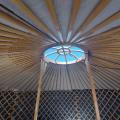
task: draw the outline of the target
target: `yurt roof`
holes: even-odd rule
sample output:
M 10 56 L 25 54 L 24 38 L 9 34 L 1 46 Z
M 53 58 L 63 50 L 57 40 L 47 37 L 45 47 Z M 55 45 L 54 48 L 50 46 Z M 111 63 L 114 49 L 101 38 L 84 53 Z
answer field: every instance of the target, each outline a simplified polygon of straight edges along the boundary
M 27 91 L 36 90 L 38 83 L 40 72 L 40 60 L 43 53 L 46 49 L 52 46 L 56 45 L 65 44 L 76 45 L 80 47 L 85 51 L 89 52 L 89 60 L 96 85 L 97 89 L 120 89 L 120 0 L 0 0 L 0 89 L 3 90 L 8 89 L 23 90 Z M 84 89 L 90 89 L 89 77 L 88 77 L 86 68 L 85 61 L 81 61 L 75 64 L 65 65 L 60 65 L 52 63 L 45 63 L 42 70 L 44 73 L 42 81 L 43 90 L 61 90 Z

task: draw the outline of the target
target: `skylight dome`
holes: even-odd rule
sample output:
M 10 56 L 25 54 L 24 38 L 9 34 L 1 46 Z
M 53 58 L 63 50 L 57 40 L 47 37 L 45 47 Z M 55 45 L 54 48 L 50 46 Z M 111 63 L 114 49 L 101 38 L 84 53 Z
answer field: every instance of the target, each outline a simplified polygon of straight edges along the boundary
M 80 48 L 75 46 L 67 45 L 62 45 L 60 46 L 55 46 L 48 49 L 44 52 L 44 57 L 45 61 L 54 63 L 59 64 L 72 64 L 80 61 L 84 59 L 85 59 L 85 55 L 84 51 Z

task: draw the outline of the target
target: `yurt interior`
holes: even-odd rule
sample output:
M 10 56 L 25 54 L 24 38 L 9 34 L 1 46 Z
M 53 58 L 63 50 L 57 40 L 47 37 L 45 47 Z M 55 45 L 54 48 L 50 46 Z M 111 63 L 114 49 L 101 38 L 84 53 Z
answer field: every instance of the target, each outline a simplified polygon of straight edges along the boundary
M 120 120 L 120 0 L 0 0 L 0 120 Z

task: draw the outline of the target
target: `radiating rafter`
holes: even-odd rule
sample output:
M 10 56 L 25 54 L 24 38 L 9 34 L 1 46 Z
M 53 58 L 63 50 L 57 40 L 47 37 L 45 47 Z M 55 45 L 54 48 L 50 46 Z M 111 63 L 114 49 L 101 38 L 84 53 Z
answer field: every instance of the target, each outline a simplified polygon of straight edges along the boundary
M 53 0 L 45 0 L 46 5 L 50 13 L 52 19 L 54 23 L 57 30 L 58 31 L 60 31 L 60 27 L 56 13 L 56 12 Z
M 120 11 L 119 11 L 115 13 L 111 16 L 106 19 L 101 23 L 97 25 L 93 28 L 92 29 L 91 31 L 94 33 L 95 32 L 98 30 L 99 30 L 104 27 L 116 20 L 120 19 Z
M 83 44 L 88 41 L 99 38 L 103 36 L 107 36 L 117 34 L 115 33 L 120 32 L 120 27 L 115 27 L 102 33 L 96 34 L 98 35 L 90 36 L 91 37 L 88 36 L 81 40 L 76 43 L 79 43 L 80 41 L 81 45 L 83 41 Z
M 27 34 L 23 35 L 17 34 L 14 32 L 15 33 L 11 32 L 2 30 L 0 30 L 0 37 L 7 37 L 12 39 L 13 38 L 17 38 L 22 40 L 22 39 L 26 40 L 30 42 L 31 41 L 32 43 L 32 41 L 37 43 L 41 43 L 40 42 L 42 43 L 41 39 L 42 39 L 42 37 L 30 35 L 31 34 Z M 46 37 L 46 42 L 50 42 L 49 39 L 48 41 Z M 36 39 L 33 38 L 35 37 Z M 23 31 L 23 33 L 24 33 L 24 32 Z
M 29 31 L 30 33 L 35 35 L 38 34 L 38 31 L 34 29 L 34 28 L 29 25 L 28 25 L 24 22 L 23 22 L 20 20 L 10 15 L 2 10 L 0 10 L 0 18 L 5 20 L 6 21 L 10 22 L 11 23 L 22 27 Z
M 38 33 L 40 37 L 42 35 L 42 36 L 44 35 L 49 38 L 49 42 L 53 43 L 53 42 L 56 43 L 57 41 L 57 39 L 54 36 L 51 37 L 51 36 L 48 35 L 48 33 L 43 32 L 35 26 L 31 24 L 29 21 L 26 20 L 24 18 L 18 15 L 13 11 L 11 9 L 9 9 L 6 6 L 3 5 L 1 3 L 0 6 L 2 9 L 14 16 L 14 17 L 17 17 L 19 20 L 21 20 L 32 27 L 33 29 L 37 30 L 37 32 L 40 32 Z M 24 32 L 28 33 L 30 35 L 30 32 L 27 31 L 24 31 Z M 5 27 L 7 26 L 7 27 L 11 27 L 7 25 Z M 16 29 L 17 32 L 18 28 Z M 20 30 L 20 31 L 23 31 L 23 30 Z M 37 37 L 38 35 L 36 35 Z M 35 37 L 35 34 L 34 37 Z M 8 28 L 7 28 L 8 29 Z M 16 33 L 16 32 L 15 32 Z M 37 34 L 37 33 L 36 33 Z
M 78 43 L 82 41 L 78 39 L 80 39 L 80 38 L 85 37 L 89 37 L 89 35 L 90 35 L 101 29 L 114 21 L 120 19 L 120 11 L 119 11 L 115 13 L 100 23 L 85 33 L 79 38 L 75 40 L 73 41 Z M 94 37 L 93 35 L 92 37 Z M 100 32 L 100 34 L 101 34 L 101 33 Z
M 4 36 L 0 36 L 0 40 L 3 41 L 16 41 L 21 40 L 23 39 L 13 38 Z
M 50 37 L 54 36 L 55 39 L 55 35 L 52 33 L 51 29 L 50 31 L 46 24 L 44 24 L 42 20 L 39 20 L 41 19 L 37 17 L 29 7 L 27 4 L 26 4 L 21 0 L 11 0 L 11 2 L 15 5 L 25 14 L 27 15 L 25 16 L 28 16 L 39 28 L 50 35 L 52 36 Z
M 11 52 L 16 51 L 17 53 L 17 50 L 23 50 L 21 51 L 28 49 L 28 48 L 32 48 L 33 44 L 32 46 L 32 41 L 28 39 L 19 38 L 9 37 L 4 36 L 0 36 L 0 49 L 1 49 L 0 53 L 3 52 L 9 52 L 7 51 Z M 3 48 L 4 46 L 4 50 Z
M 89 15 L 81 26 L 79 30 L 82 31 L 85 29 L 86 29 L 87 26 L 100 14 L 111 1 L 112 0 L 100 0 L 100 1 L 97 5 L 92 11 Z
M 79 10 L 80 10 L 81 0 L 73 0 L 72 3 L 73 1 L 72 6 L 71 15 L 69 20 L 68 31 L 67 37 L 67 41 L 69 41 L 70 37 L 71 37 L 72 33 L 73 26 L 76 20 Z
M 73 37 L 75 37 L 78 33 L 79 35 L 77 36 L 81 35 L 79 34 L 82 33 L 93 20 L 100 14 L 111 1 L 112 0 L 100 0 L 100 1 L 96 6 L 90 13 L 83 23 L 82 24 L 78 29 L 74 35 Z
M 2 23 L 0 23 L 0 30 L 2 30 L 2 31 L 0 34 L 1 34 L 3 35 L 1 36 L 4 36 L 3 32 L 6 33 L 4 32 L 8 33 L 6 34 L 5 35 L 9 36 L 8 35 L 10 36 L 14 35 L 13 38 L 17 38 L 15 37 L 19 38 L 21 35 L 21 38 L 27 39 L 38 42 L 42 39 L 43 39 L 44 36 L 45 38 L 44 39 L 48 42 L 52 44 L 53 43 L 55 43 L 55 41 L 53 41 L 48 38 L 47 37 L 48 36 L 43 35 L 45 34 L 39 33 L 39 35 L 34 35 L 28 32 L 20 30 L 16 28 L 14 28 L 10 26 L 6 25 Z
M 27 37 L 28 36 L 34 36 L 34 37 L 36 36 L 32 34 L 18 29 L 14 28 L 4 24 L 0 23 L 0 30 L 3 30 L 7 32 L 7 31 L 13 33 L 20 35 L 22 35 Z
M 62 42 L 63 42 L 62 31 L 61 32 L 61 27 L 58 20 L 55 7 L 54 2 L 53 0 L 45 0 L 46 5 L 48 9 L 52 20 L 55 26 L 61 41 Z
M 8 31 L 0 30 L 0 36 L 2 36 L 14 38 L 28 38 L 26 37 L 25 36 L 14 33 Z

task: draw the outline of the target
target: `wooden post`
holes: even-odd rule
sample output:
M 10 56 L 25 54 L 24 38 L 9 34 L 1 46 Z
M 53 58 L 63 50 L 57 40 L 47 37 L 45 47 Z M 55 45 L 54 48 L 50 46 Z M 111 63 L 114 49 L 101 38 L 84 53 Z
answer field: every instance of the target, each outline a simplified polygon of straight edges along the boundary
M 42 61 L 41 59 L 40 70 L 40 77 L 38 83 L 38 87 L 36 101 L 35 109 L 34 116 L 34 120 L 37 120 L 38 116 L 39 108 L 40 99 L 41 91 L 42 79 L 43 73 L 41 67 L 42 69 Z
M 89 62 L 88 55 L 86 55 L 86 65 L 89 79 L 91 85 L 92 91 L 92 95 L 95 109 L 96 115 L 96 120 L 102 120 L 100 118 L 100 114 L 98 104 L 96 93 L 96 87 L 94 79 L 92 74 L 91 67 Z

